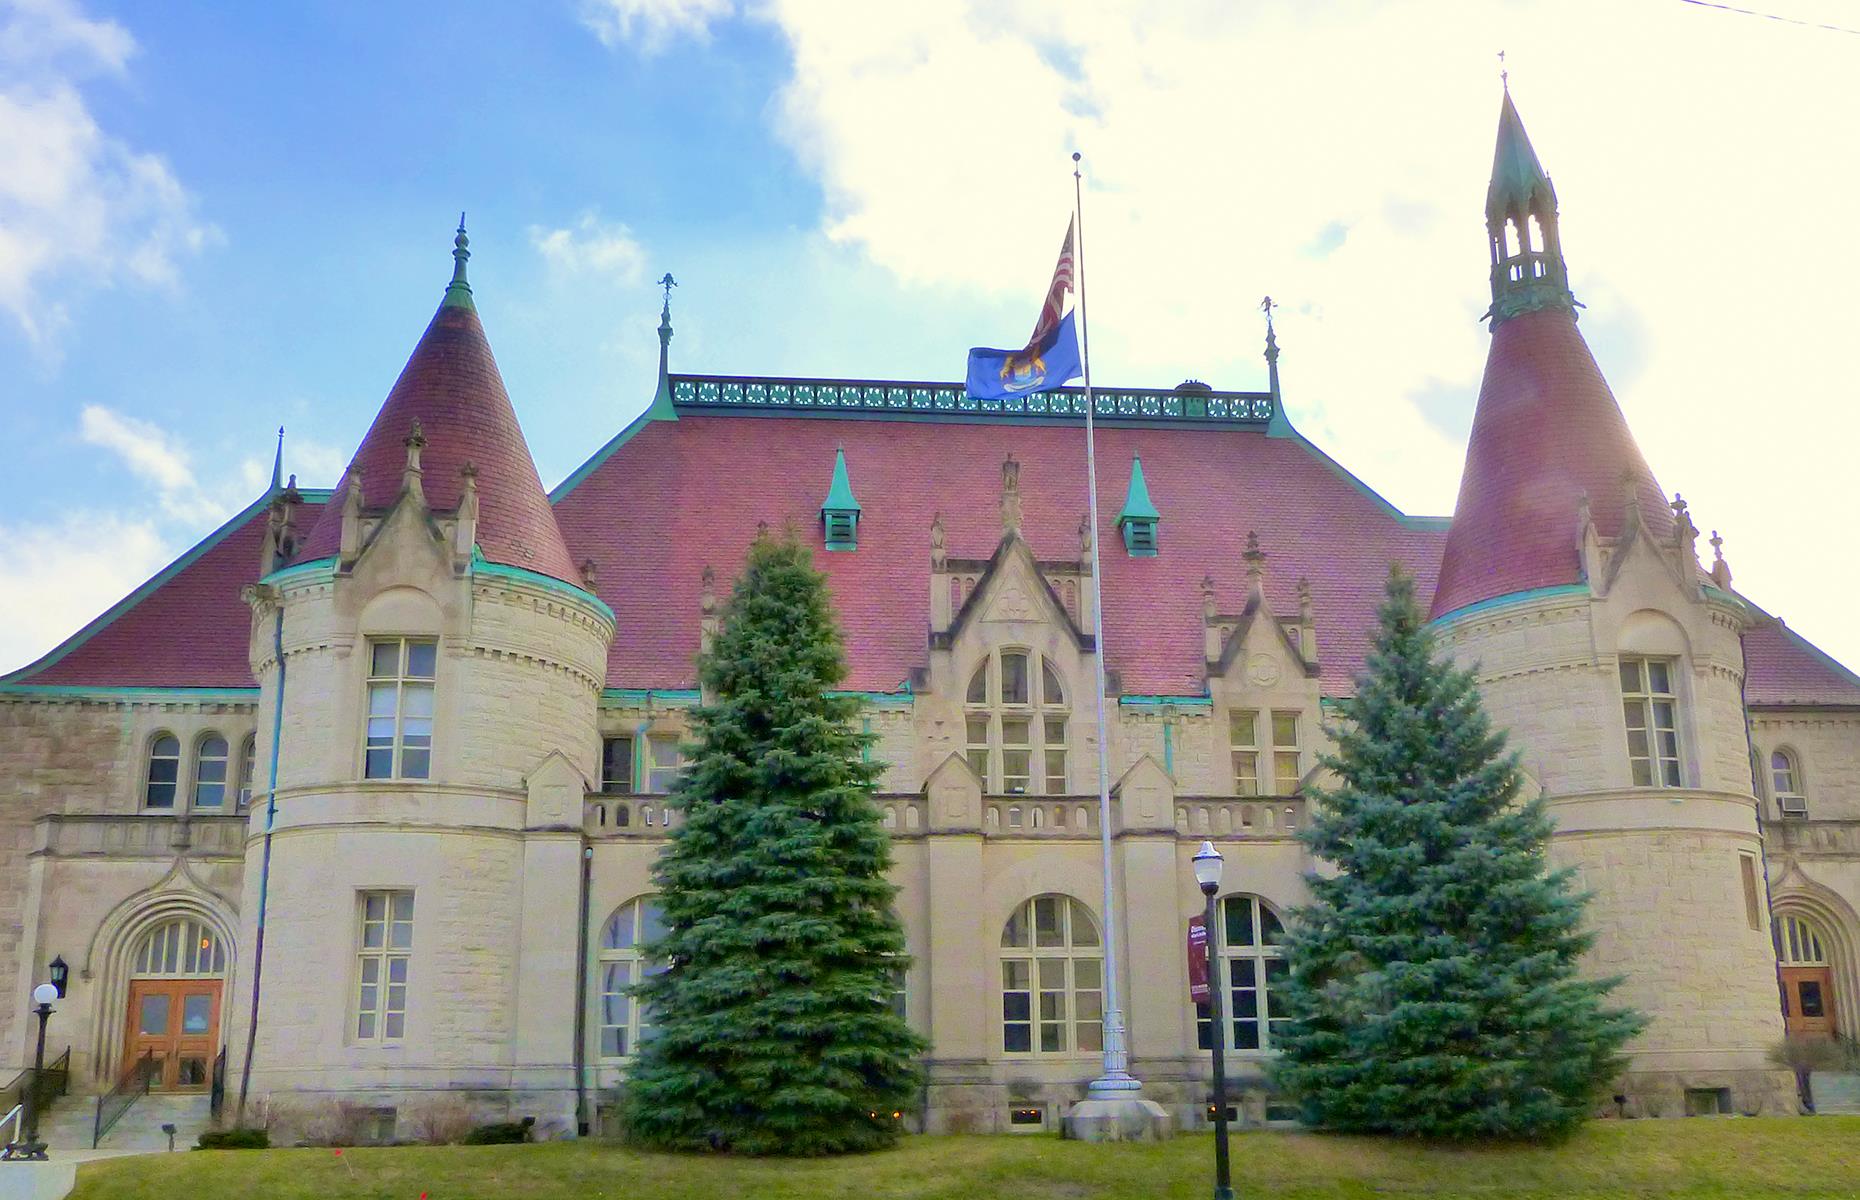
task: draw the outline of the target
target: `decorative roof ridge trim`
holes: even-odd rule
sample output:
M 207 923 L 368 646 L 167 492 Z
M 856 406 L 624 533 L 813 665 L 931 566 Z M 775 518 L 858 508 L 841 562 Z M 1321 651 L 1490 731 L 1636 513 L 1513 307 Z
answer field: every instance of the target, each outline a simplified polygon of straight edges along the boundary
M 642 429 L 654 422 L 667 419 L 654 413 L 653 406 L 644 409 L 546 495 L 553 508 Z
M 93 619 L 39 658 L 13 671 L 0 676 L 0 684 L 22 682 L 56 664 L 124 615 L 268 506 L 274 497 L 268 487 L 260 497 L 221 524 L 121 600 Z
M 113 700 L 170 698 L 175 702 L 189 703 L 206 702 L 214 700 L 256 703 L 260 693 L 259 687 L 116 685 L 54 685 L 0 682 L 0 695 L 51 698 L 92 698 Z
M 562 592 L 591 605 L 611 622 L 618 624 L 614 611 L 597 596 L 583 588 L 538 571 L 509 564 L 495 563 L 485 559 L 474 545 L 471 564 L 473 576 L 481 574 L 493 577 L 504 577 L 534 584 L 547 590 Z
M 1383 510 L 1385 514 L 1408 528 L 1444 530 L 1451 525 L 1452 516 L 1413 515 L 1405 513 L 1287 422 L 1282 433 L 1268 433 L 1269 437 L 1282 437 L 1296 442 L 1335 474 Z
M 1429 624 L 1437 627 L 1461 617 L 1485 610 L 1519 604 L 1560 595 L 1590 594 L 1590 586 L 1585 582 L 1581 583 L 1550 585 L 1490 598 L 1450 611 L 1432 619 Z
M 1211 696 L 1201 695 L 1135 694 L 1131 695 L 1120 695 L 1115 698 L 1119 707 L 1147 707 L 1180 706 L 1212 707 L 1213 701 Z
M 699 701 L 701 694 L 700 689 L 662 688 L 626 688 L 604 687 L 601 693 L 601 702 L 611 704 L 629 702 L 647 702 L 655 700 L 674 701 L 684 703 Z
M 873 380 L 803 377 L 670 374 L 673 403 L 688 413 L 715 410 L 810 414 L 880 414 L 898 417 L 1030 417 L 1060 420 L 1084 419 L 1083 389 L 1066 387 L 999 400 L 973 398 L 960 383 L 902 380 Z M 1213 391 L 1205 393 L 1143 388 L 1094 388 L 1097 419 L 1195 423 L 1221 427 L 1263 428 L 1271 426 L 1279 406 L 1270 392 Z

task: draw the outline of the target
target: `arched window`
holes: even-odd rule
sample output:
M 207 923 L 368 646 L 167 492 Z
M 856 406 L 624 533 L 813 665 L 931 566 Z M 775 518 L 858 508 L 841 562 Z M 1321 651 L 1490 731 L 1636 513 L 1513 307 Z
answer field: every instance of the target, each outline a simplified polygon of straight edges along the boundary
M 229 765 L 229 747 L 226 739 L 216 733 L 208 733 L 196 745 L 192 807 L 199 809 L 221 809 L 225 802 Z
M 1036 794 L 1063 795 L 1069 791 L 1067 701 L 1055 664 L 1030 650 L 1009 648 L 992 653 L 977 666 L 965 692 L 968 760 L 987 790 L 1012 795 Z
M 177 918 L 157 926 L 145 936 L 134 957 L 134 975 L 138 977 L 199 977 L 222 975 L 225 970 L 225 948 L 210 927 L 195 919 Z
M 1818 927 L 1810 919 L 1786 913 L 1774 925 L 1779 959 L 1786 966 L 1824 967 L 1829 965 L 1822 936 Z
M 1800 768 L 1793 752 L 1786 748 L 1779 748 L 1771 753 L 1771 778 L 1773 794 L 1781 813 L 1792 815 L 1806 815 L 1807 807 L 1802 787 L 1802 778 Z
M 240 811 L 246 810 L 251 802 L 255 772 L 256 746 L 255 734 L 248 734 L 242 745 L 240 753 L 237 798 L 237 804 Z
M 663 964 L 645 958 L 644 946 L 664 933 L 657 899 L 645 896 L 619 907 L 603 927 L 598 949 L 599 1019 L 600 1057 L 615 1060 L 631 1058 L 650 1029 L 650 1015 L 629 990 L 645 976 L 664 970 Z
M 1274 994 L 1290 972 L 1283 952 L 1284 930 L 1280 916 L 1262 900 L 1245 894 L 1225 897 L 1221 903 L 1221 969 L 1214 977 L 1225 982 L 1227 990 L 1222 999 L 1228 1029 L 1227 1048 L 1236 1051 L 1266 1051 L 1274 1048 L 1274 1034 L 1283 1029 L 1288 1019 L 1276 1011 Z M 1209 1006 L 1199 1005 L 1198 1039 L 1202 1049 L 1210 1049 Z
M 1807 916 L 1786 912 L 1776 914 L 1772 924 L 1779 964 L 1779 976 L 1783 992 L 1783 1012 L 1786 1034 L 1825 1037 L 1839 1036 L 1845 1023 L 1852 1020 L 1840 1012 L 1830 954 L 1834 944 L 1820 925 Z
M 1008 921 L 1001 936 L 1002 1020 L 1002 1047 L 1005 1052 L 1056 1055 L 1097 1052 L 1103 1047 L 1103 972 L 1101 942 L 1092 915 L 1080 901 L 1064 895 L 1042 895 L 1023 903 Z
M 156 736 L 151 742 L 147 767 L 145 789 L 145 807 L 152 809 L 172 809 L 175 805 L 178 787 L 181 751 L 180 740 L 171 734 L 164 733 Z

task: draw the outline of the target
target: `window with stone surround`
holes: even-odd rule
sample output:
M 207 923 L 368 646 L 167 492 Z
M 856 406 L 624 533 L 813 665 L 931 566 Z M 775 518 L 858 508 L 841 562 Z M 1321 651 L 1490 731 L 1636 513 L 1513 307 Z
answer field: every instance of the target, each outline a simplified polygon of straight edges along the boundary
M 1090 911 L 1078 900 L 1061 894 L 1037 896 L 1018 907 L 1004 928 L 1001 941 L 1002 1050 L 1008 1054 L 1069 1055 L 1098 1052 L 1103 1047 L 1103 971 L 1101 941 Z
M 1295 710 L 1232 709 L 1230 713 L 1230 758 L 1235 796 L 1269 795 L 1290 796 L 1299 793 L 1302 778 L 1301 713 Z M 1271 766 L 1270 791 L 1262 787 L 1262 761 Z M 1261 734 L 1267 731 L 1271 734 L 1270 747 L 1261 746 Z
M 388 1043 L 404 1038 L 413 930 L 414 894 L 407 890 L 369 890 L 358 894 L 359 939 L 355 1022 L 352 1026 L 357 1043 Z
M 1807 808 L 1800 766 L 1794 752 L 1787 748 L 1778 748 L 1770 755 L 1772 792 L 1781 814 L 1795 816 L 1806 816 Z
M 1289 1019 L 1276 1010 L 1274 992 L 1282 986 L 1290 970 L 1283 952 L 1284 930 L 1280 916 L 1260 898 L 1247 895 L 1231 895 L 1221 901 L 1220 969 L 1211 978 L 1224 981 L 1227 989 L 1223 1001 L 1228 1050 L 1240 1052 L 1273 1051 L 1276 1034 L 1284 1029 Z M 1198 1043 L 1201 1049 L 1210 1049 L 1210 1005 L 1198 1004 Z
M 181 755 L 181 742 L 174 735 L 163 732 L 151 739 L 145 775 L 144 806 L 149 809 L 172 810 L 175 806 L 178 789 Z
M 1619 662 L 1619 676 L 1622 692 L 1632 783 L 1638 787 L 1680 787 L 1681 781 L 1678 734 L 1677 659 L 1623 655 Z
M 664 964 L 645 957 L 645 944 L 664 935 L 660 910 L 655 898 L 643 897 L 630 901 L 616 910 L 603 927 L 597 953 L 599 1055 L 604 1060 L 626 1060 L 636 1055 L 641 1039 L 650 1032 L 650 1015 L 630 990 L 646 976 L 664 971 Z
M 230 749 L 227 740 L 217 733 L 207 733 L 196 744 L 193 779 L 192 807 L 196 809 L 216 810 L 224 807 L 228 780 Z
M 608 794 L 632 794 L 634 790 L 634 768 L 635 741 L 631 735 L 603 738 L 602 745 L 602 764 L 600 790 Z
M 646 781 L 645 792 L 657 794 L 669 793 L 675 785 L 684 766 L 679 738 L 675 735 L 653 735 L 648 738 L 647 745 Z
M 368 705 L 364 775 L 368 779 L 426 779 L 430 774 L 436 670 L 436 642 L 429 639 L 388 638 L 369 641 Z
M 1030 649 L 1004 648 L 991 653 L 975 668 L 965 694 L 965 743 L 968 761 L 983 782 L 984 791 L 1013 795 L 1035 794 L 1064 795 L 1070 790 L 1068 759 L 1068 718 L 1066 693 L 1054 664 Z
M 237 811 L 245 811 L 251 803 L 256 766 L 256 734 L 248 734 L 242 744 L 240 752 L 238 782 L 236 797 Z

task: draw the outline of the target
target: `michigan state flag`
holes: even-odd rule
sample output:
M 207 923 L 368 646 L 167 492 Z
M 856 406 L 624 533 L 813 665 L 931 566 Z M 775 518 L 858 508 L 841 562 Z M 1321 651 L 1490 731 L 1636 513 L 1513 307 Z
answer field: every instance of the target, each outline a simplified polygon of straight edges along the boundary
M 1026 346 L 1019 350 L 976 348 L 969 350 L 967 374 L 967 394 L 981 399 L 999 399 L 1058 388 L 1081 374 L 1081 355 L 1071 312 L 1061 315 L 1064 295 L 1073 289 L 1074 259 L 1074 231 L 1070 223 L 1049 289 L 1033 334 Z

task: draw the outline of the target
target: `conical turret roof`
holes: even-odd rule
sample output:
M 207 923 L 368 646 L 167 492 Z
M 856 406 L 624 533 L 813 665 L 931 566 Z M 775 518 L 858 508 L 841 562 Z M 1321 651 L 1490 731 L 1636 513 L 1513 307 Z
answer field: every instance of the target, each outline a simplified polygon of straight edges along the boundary
M 1537 156 L 1508 90 L 1503 95 L 1492 175 L 1488 190 L 1486 209 L 1488 221 L 1498 222 L 1508 213 L 1533 211 L 1542 206 L 1554 211 L 1556 204 L 1554 189 Z
M 444 300 L 419 341 L 350 464 L 343 488 L 361 485 L 364 508 L 385 509 L 399 496 L 407 454 L 404 442 L 417 421 L 425 438 L 420 486 L 432 511 L 451 512 L 459 505 L 463 488 L 462 467 L 473 464 L 479 513 L 476 545 L 486 561 L 533 570 L 578 585 L 580 581 L 523 435 L 465 281 L 466 241 L 461 223 L 455 256 L 458 264 Z M 339 490 L 313 527 L 298 557 L 305 559 L 327 557 L 338 551 L 345 491 Z
M 1479 602 L 1542 587 L 1580 582 L 1579 509 L 1586 494 L 1598 533 L 1609 538 L 1622 534 L 1629 490 L 1636 496 L 1643 529 L 1660 538 L 1671 538 L 1674 518 L 1630 431 L 1619 406 L 1569 312 L 1548 309 L 1515 317 L 1493 332 L 1454 516 L 1444 552 L 1432 610 L 1436 617 Z

